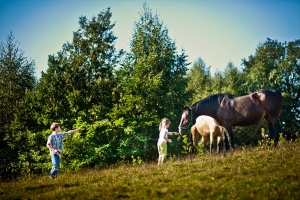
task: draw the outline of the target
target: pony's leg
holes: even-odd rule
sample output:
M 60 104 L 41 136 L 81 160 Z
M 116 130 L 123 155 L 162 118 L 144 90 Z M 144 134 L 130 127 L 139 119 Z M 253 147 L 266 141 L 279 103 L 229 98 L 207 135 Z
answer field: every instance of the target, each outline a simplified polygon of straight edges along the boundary
M 212 130 L 210 132 L 210 158 L 211 156 L 213 145 L 213 141 L 214 137 L 213 139 L 214 135 L 214 134 Z
M 203 148 L 203 152 L 207 149 L 205 149 L 207 141 L 211 140 L 210 139 L 210 136 L 202 136 L 202 137 L 201 141 L 203 145 L 202 144 Z
M 222 137 L 218 136 L 217 137 L 217 154 L 221 153 L 220 152 L 220 145 Z
M 191 131 L 191 137 L 190 139 L 192 143 L 191 150 L 190 149 L 191 153 L 192 154 L 196 153 L 197 138 L 197 135 L 198 133 L 195 126 L 192 126 Z
M 223 144 L 223 152 L 225 157 L 226 153 L 226 136 L 225 138 L 226 129 L 224 127 L 220 127 L 221 136 L 218 136 L 218 147 L 216 148 L 220 149 L 220 144 L 222 138 Z

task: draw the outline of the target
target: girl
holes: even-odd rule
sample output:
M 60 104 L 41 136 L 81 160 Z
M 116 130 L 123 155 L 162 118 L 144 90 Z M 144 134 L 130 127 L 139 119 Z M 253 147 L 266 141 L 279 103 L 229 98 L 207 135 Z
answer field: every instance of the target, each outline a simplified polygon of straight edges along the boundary
M 164 117 L 159 125 L 159 137 L 157 145 L 158 149 L 159 157 L 158 161 L 158 165 L 163 164 L 165 161 L 167 154 L 167 142 L 171 143 L 173 141 L 170 139 L 168 139 L 168 135 L 177 135 L 180 133 L 174 132 L 168 132 L 168 129 L 170 125 L 170 120 Z

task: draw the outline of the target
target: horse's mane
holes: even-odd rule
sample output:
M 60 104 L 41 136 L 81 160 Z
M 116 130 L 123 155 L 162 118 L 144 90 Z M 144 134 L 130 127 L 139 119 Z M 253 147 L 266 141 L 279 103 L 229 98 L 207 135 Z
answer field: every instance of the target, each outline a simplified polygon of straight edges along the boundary
M 196 106 L 194 105 L 204 102 L 202 103 L 207 102 L 212 102 L 218 100 L 221 96 L 221 98 L 224 97 L 231 99 L 234 98 L 234 95 L 227 93 L 223 94 L 215 94 L 205 97 L 205 98 L 198 101 L 194 103 L 191 107 Z
M 215 106 L 215 105 L 220 103 L 223 99 L 223 98 L 227 98 L 230 99 L 234 98 L 234 95 L 225 93 L 227 94 L 215 94 L 205 97 L 207 98 L 202 99 L 197 102 L 196 102 L 190 107 L 195 107 L 196 109 L 201 106 L 201 109 L 209 109 Z

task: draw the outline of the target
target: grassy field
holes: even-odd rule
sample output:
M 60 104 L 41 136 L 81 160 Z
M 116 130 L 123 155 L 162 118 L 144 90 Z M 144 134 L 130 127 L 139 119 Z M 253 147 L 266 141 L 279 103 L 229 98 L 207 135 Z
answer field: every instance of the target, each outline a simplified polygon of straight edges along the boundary
M 159 166 L 155 163 L 146 163 L 114 166 L 108 169 L 94 169 L 84 170 L 72 173 L 61 173 L 57 179 L 51 180 L 47 176 L 32 178 L 10 182 L 0 182 L 0 199 L 243 199 L 300 199 L 300 143 L 296 142 L 290 143 L 285 142 L 274 149 L 263 146 L 253 148 L 247 147 L 236 149 L 236 151 L 227 153 L 225 157 L 215 154 L 210 158 L 208 154 L 198 155 L 192 158 L 188 157 L 184 158 L 169 158 L 165 165 Z

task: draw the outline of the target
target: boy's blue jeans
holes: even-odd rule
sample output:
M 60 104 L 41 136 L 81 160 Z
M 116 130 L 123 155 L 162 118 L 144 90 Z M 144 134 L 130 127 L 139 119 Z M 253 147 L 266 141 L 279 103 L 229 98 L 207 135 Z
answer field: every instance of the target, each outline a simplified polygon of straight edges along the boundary
M 51 154 L 52 164 L 52 170 L 51 168 L 50 176 L 53 178 L 57 177 L 58 171 L 59 171 L 60 163 L 60 159 L 59 155 L 55 154 Z

